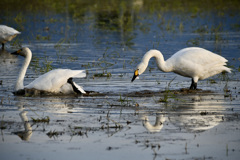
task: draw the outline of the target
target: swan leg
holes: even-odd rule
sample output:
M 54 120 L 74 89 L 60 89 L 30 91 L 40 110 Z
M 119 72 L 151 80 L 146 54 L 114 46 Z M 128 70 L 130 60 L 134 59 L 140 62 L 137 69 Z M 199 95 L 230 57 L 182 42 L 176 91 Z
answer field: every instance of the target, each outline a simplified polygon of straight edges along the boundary
M 192 78 L 192 82 L 191 85 L 189 89 L 192 90 L 196 90 L 197 88 L 197 82 L 196 84 Z
M 2 43 L 2 50 L 4 50 L 4 43 Z

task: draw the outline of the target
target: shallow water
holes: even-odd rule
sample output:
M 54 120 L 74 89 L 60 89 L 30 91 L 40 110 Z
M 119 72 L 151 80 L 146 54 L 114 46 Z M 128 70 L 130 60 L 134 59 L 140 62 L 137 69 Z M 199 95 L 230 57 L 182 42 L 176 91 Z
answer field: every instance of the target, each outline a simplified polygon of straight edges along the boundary
M 53 1 L 46 3 L 31 4 L 27 2 L 21 7 L 21 1 L 17 1 L 14 9 L 10 2 L 3 0 L 0 4 L 1 16 L 0 23 L 14 27 L 22 33 L 11 42 L 6 44 L 6 51 L 0 53 L 0 124 L 1 128 L 0 151 L 0 159 L 70 159 L 137 159 L 237 159 L 240 155 L 240 133 L 239 129 L 240 119 L 240 85 L 239 76 L 240 58 L 239 50 L 240 46 L 239 13 L 239 2 L 231 1 L 233 5 L 218 3 L 217 8 L 213 0 L 207 4 L 195 2 L 183 5 L 181 1 L 177 0 L 169 4 L 164 1 L 150 3 L 146 1 L 102 1 L 103 5 L 96 1 L 87 2 L 81 1 L 66 1 L 61 3 Z M 152 48 L 159 49 L 164 55 L 165 59 L 169 58 L 172 54 L 181 49 L 190 46 L 196 46 L 205 48 L 223 56 L 229 60 L 229 66 L 233 68 L 233 73 L 226 76 L 218 75 L 199 82 L 198 86 L 201 90 L 191 92 L 180 89 L 190 87 L 190 79 L 173 74 L 160 72 L 157 68 L 154 60 L 151 60 L 149 68 L 140 78 L 132 83 L 130 82 L 135 68 L 146 51 Z M 24 58 L 10 55 L 12 51 L 18 50 L 21 46 L 28 46 L 33 51 L 33 59 L 26 75 L 25 84 L 27 84 L 40 75 L 48 70 L 56 68 L 85 69 L 89 72 L 86 78 L 74 80 L 86 90 L 96 92 L 87 96 L 36 96 L 30 97 L 14 96 L 12 93 L 18 72 Z M 112 74 L 108 77 L 98 77 L 97 73 Z M 166 102 L 159 102 L 165 98 Z

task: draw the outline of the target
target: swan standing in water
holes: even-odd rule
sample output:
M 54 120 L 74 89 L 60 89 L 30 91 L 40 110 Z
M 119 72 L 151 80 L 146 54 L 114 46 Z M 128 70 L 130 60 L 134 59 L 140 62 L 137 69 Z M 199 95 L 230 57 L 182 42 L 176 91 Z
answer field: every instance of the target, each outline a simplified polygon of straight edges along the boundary
M 0 25 L 0 43 L 2 43 L 2 50 L 4 50 L 4 44 L 8 41 L 10 41 L 14 38 L 19 34 L 20 34 L 20 32 L 12 28 L 5 25 Z
M 137 68 L 134 73 L 132 80 L 132 82 L 140 75 L 145 71 L 148 65 L 149 61 L 152 57 L 156 58 L 157 65 L 160 70 L 164 72 L 173 72 L 182 76 L 192 78 L 192 82 L 190 88 L 191 89 L 197 89 L 197 84 L 198 80 L 202 80 L 220 73 L 225 71 L 231 73 L 231 69 L 225 66 L 227 61 L 224 57 L 218 55 L 202 48 L 194 47 L 190 47 L 181 50 L 177 52 L 168 59 L 169 60 L 164 61 L 164 58 L 161 52 L 157 50 L 151 50 L 146 53 L 142 59 L 141 63 L 137 66 Z
M 15 88 L 15 93 L 22 90 L 27 89 L 32 89 L 54 93 L 70 94 L 73 93 L 85 94 L 86 93 L 81 86 L 78 85 L 74 82 L 72 80 L 73 77 L 79 78 L 86 77 L 86 75 L 85 70 L 80 70 L 60 69 L 56 69 L 42 75 L 26 86 L 24 87 L 23 83 L 26 72 L 29 65 L 32 57 L 32 53 L 30 49 L 28 48 L 23 48 L 11 54 L 20 55 L 26 58 L 18 76 Z

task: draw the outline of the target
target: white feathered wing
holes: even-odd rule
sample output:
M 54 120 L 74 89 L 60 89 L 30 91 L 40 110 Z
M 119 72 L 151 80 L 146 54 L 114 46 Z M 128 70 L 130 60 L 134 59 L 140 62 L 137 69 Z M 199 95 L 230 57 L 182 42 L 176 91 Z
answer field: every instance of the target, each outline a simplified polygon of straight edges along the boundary
M 45 91 L 57 93 L 69 93 L 73 92 L 72 85 L 67 82 L 69 78 L 81 78 L 86 77 L 86 75 L 85 70 L 79 70 L 61 69 L 56 69 L 51 71 L 46 73 L 47 74 L 42 75 L 26 86 L 25 87 L 25 88 L 30 89 L 44 90 Z M 75 83 L 74 84 L 82 93 L 86 93 L 81 86 L 80 86 Z

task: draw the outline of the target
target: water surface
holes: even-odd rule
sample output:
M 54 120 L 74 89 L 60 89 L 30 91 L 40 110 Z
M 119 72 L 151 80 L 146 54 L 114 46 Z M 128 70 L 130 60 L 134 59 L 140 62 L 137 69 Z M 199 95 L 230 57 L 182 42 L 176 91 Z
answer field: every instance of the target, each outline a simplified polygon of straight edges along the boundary
M 173 1 L 144 1 L 140 0 L 124 1 L 74 1 L 68 0 L 60 1 L 49 0 L 45 2 L 11 1 L 2 0 L 0 4 L 1 19 L 0 23 L 13 27 L 22 33 L 11 42 L 6 44 L 6 50 L 0 52 L 0 124 L 1 128 L 0 159 L 70 159 L 137 159 L 236 159 L 240 156 L 239 115 L 240 111 L 239 52 L 240 36 L 239 1 L 233 1 Z M 179 50 L 191 46 L 201 47 L 223 56 L 229 60 L 228 66 L 233 69 L 233 73 L 226 75 L 221 74 L 199 82 L 198 86 L 201 90 L 194 92 L 186 92 L 180 88 L 188 88 L 190 84 L 190 79 L 171 73 L 164 73 L 159 71 L 156 66 L 155 60 L 151 60 L 147 70 L 135 83 L 130 82 L 135 68 L 146 51 L 154 48 L 160 50 L 166 59 Z M 8 54 L 22 47 L 29 47 L 33 53 L 33 58 L 25 78 L 25 84 L 29 83 L 41 74 L 55 68 L 85 69 L 89 73 L 85 79 L 76 79 L 77 83 L 82 85 L 85 90 L 97 92 L 91 96 L 40 96 L 28 97 L 14 96 L 12 93 L 18 72 L 23 62 L 23 58 Z

